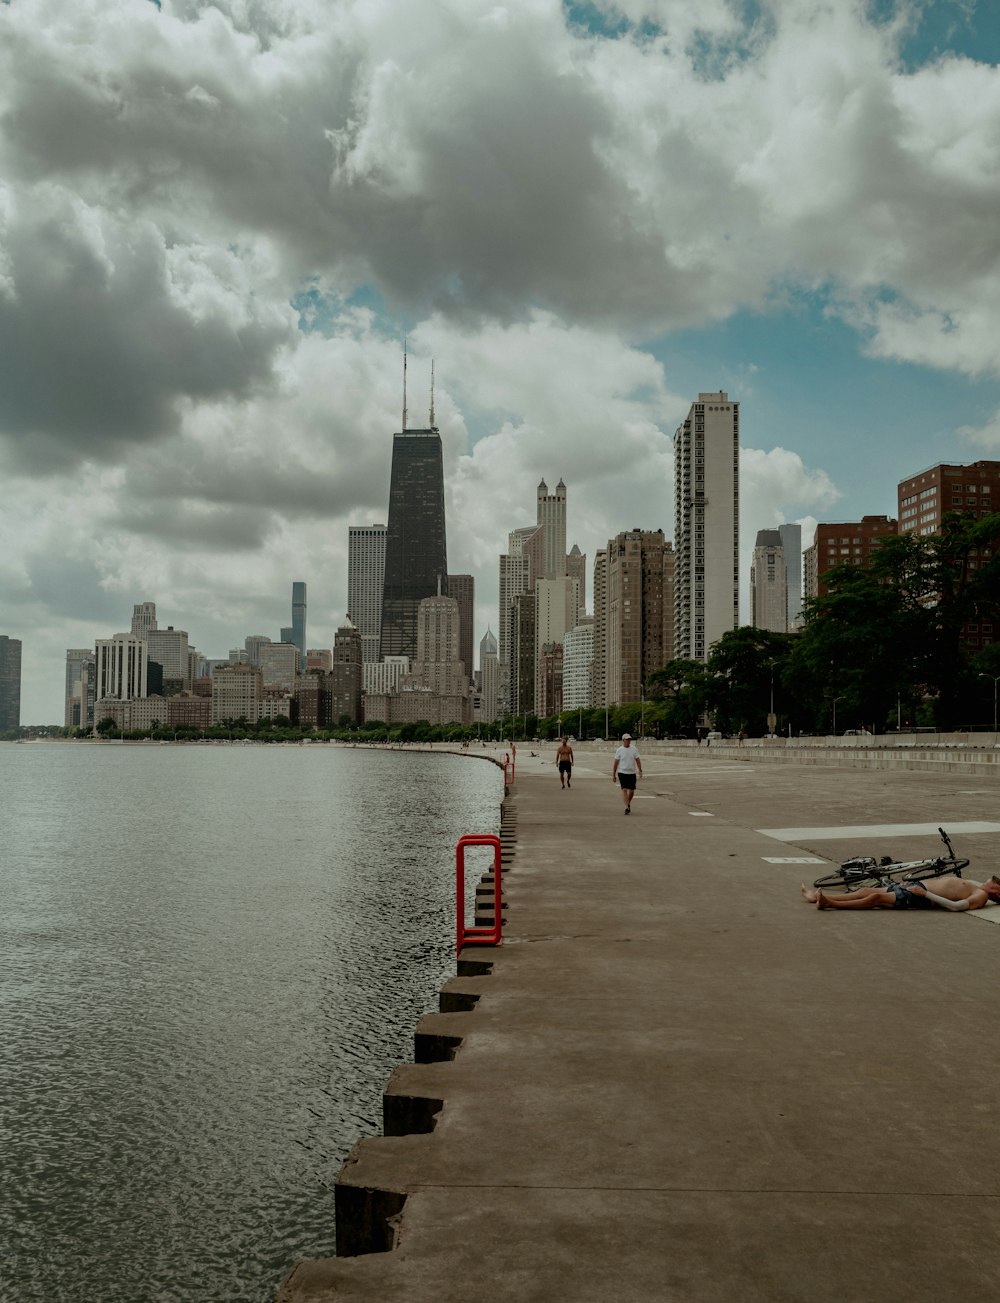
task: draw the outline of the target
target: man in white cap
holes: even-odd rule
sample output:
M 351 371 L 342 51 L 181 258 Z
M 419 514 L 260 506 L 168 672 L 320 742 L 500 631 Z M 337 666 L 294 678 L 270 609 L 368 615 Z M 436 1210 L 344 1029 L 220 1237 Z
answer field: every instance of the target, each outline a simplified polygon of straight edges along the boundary
M 621 787 L 624 804 L 624 814 L 629 815 L 632 800 L 636 786 L 637 777 L 642 777 L 642 767 L 640 758 L 636 749 L 632 744 L 631 735 L 627 733 L 622 736 L 622 745 L 615 751 L 612 773 L 612 781 L 617 780 Z

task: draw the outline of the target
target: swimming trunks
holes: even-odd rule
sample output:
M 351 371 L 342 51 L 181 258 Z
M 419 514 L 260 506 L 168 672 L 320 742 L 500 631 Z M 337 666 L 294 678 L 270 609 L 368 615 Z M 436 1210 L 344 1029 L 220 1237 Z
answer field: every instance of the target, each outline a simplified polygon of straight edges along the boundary
M 923 891 L 919 892 L 911 892 L 905 886 L 898 884 L 892 884 L 891 889 L 896 897 L 895 908 L 935 908 L 934 904 Z
M 560 773 L 570 773 L 572 768 L 572 762 L 567 760 L 560 760 L 558 763 L 558 769 Z

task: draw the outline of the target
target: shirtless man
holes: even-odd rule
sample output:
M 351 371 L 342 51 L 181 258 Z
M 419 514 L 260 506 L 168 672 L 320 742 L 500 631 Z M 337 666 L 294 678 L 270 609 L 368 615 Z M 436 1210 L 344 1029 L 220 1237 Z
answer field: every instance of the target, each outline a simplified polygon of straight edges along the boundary
M 569 743 L 568 736 L 564 736 L 557 750 L 556 756 L 561 787 L 571 787 L 571 774 L 573 762 L 573 751 Z
M 918 882 L 904 882 L 886 889 L 864 888 L 841 894 L 827 894 L 818 889 L 809 889 L 803 883 L 800 889 L 805 900 L 821 909 L 836 908 L 853 909 L 904 908 L 929 908 L 938 907 L 954 912 L 980 909 L 989 902 L 1000 903 L 1000 879 L 995 875 L 982 884 L 953 875 L 946 876 Z

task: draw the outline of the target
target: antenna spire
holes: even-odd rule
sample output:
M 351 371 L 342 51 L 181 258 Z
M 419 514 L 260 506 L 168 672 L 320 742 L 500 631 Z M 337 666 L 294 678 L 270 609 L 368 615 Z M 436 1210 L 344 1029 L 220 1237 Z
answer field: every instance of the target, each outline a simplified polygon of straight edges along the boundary
M 430 409 L 430 428 L 434 430 L 435 426 L 434 393 L 434 361 L 432 358 L 431 367 Z
M 406 393 L 407 373 L 407 344 L 406 337 L 404 334 L 403 381 L 402 431 L 405 434 L 407 427 L 407 397 Z

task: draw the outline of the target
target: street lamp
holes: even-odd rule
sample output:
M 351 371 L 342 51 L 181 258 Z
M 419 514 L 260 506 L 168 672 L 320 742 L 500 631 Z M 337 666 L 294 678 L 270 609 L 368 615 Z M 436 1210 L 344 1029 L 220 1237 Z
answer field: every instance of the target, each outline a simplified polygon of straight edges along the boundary
M 640 683 L 640 697 L 641 703 L 640 726 L 640 739 L 644 738 L 644 684 Z
M 833 735 L 837 736 L 836 719 L 836 708 L 837 702 L 845 698 L 842 696 L 838 696 L 833 699 L 832 709 L 833 715 L 832 727 Z
M 768 735 L 772 737 L 775 735 L 776 718 L 774 710 L 774 661 L 772 657 L 768 662 L 770 669 L 770 706 L 768 718 Z

